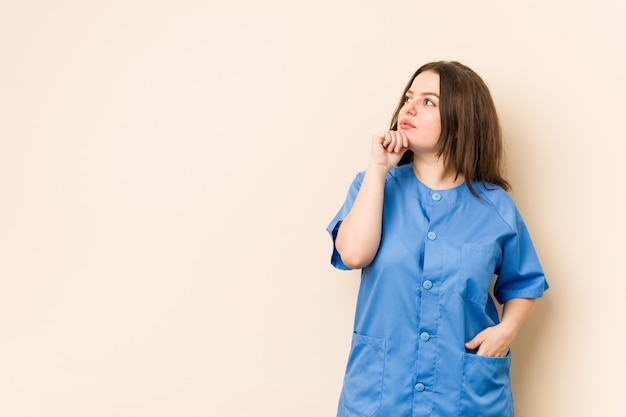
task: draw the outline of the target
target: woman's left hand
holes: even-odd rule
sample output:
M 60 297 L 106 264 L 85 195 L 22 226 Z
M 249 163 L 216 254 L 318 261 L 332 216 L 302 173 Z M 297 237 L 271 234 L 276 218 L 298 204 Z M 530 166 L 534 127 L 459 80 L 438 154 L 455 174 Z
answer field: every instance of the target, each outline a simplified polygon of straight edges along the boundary
M 528 318 L 533 310 L 538 299 L 514 298 L 505 302 L 503 308 L 503 313 L 501 322 L 495 326 L 489 327 L 480 332 L 471 340 L 465 343 L 465 347 L 470 350 L 477 350 L 477 355 L 492 357 L 503 357 L 507 355 L 510 345 L 512 344 L 523 324 Z
M 514 337 L 505 327 L 499 324 L 492 327 L 488 327 L 479 333 L 471 340 L 464 344 L 468 350 L 476 350 L 476 355 L 491 357 L 505 357 L 508 353 L 509 349 Z

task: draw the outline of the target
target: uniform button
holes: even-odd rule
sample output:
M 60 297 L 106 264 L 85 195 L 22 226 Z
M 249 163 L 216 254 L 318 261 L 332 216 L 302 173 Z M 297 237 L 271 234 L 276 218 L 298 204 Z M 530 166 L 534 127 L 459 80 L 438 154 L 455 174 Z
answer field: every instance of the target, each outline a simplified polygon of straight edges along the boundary
M 417 383 L 415 386 L 416 391 L 421 392 L 425 390 L 425 388 L 424 384 L 420 383 Z
M 424 332 L 420 334 L 420 340 L 424 342 L 428 341 L 430 338 L 430 337 L 429 333 L 425 332 Z
M 423 282 L 423 288 L 428 290 L 432 288 L 433 286 L 433 285 L 432 281 L 428 280 L 427 280 Z
M 437 234 L 436 233 L 431 231 L 432 232 L 428 232 L 427 237 L 431 240 L 435 240 L 437 238 Z
M 431 197 L 434 201 L 438 201 L 441 200 L 442 197 L 440 193 L 436 192 L 434 193 L 433 193 Z

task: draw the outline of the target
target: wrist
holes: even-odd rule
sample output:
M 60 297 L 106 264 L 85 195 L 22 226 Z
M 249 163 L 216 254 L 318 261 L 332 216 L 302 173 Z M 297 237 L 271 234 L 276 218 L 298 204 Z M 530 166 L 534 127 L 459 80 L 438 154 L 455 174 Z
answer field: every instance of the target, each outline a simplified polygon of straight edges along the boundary
M 387 174 L 391 168 L 384 165 L 379 164 L 371 162 L 370 163 L 366 169 L 366 173 L 369 173 L 373 175 L 386 177 Z
M 500 324 L 501 329 L 509 340 L 512 342 L 516 337 L 520 329 L 520 327 L 518 324 L 511 320 L 503 320 Z

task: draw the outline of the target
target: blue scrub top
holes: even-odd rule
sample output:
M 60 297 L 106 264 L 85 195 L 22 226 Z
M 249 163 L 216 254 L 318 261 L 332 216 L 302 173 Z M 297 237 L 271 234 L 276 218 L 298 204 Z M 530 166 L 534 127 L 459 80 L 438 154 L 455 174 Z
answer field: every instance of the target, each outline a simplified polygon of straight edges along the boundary
M 466 184 L 447 190 L 432 190 L 419 181 L 409 164 L 390 170 L 385 183 L 381 241 L 377 255 L 370 265 L 362 269 L 355 316 L 354 332 L 337 415 L 341 417 L 400 417 L 435 416 L 500 417 L 513 416 L 513 403 L 509 372 L 511 357 L 497 358 L 485 357 L 466 351 L 464 344 L 485 328 L 499 323 L 498 313 L 489 291 L 495 274 L 493 293 L 499 304 L 514 298 L 537 298 L 542 296 L 548 285 L 526 227 L 514 203 L 504 190 L 494 185 L 472 184 L 484 201 L 472 195 Z M 365 175 L 361 171 L 352 183 L 345 202 L 327 228 L 334 242 L 339 226 L 352 207 Z M 334 248 L 330 263 L 340 269 L 348 269 Z

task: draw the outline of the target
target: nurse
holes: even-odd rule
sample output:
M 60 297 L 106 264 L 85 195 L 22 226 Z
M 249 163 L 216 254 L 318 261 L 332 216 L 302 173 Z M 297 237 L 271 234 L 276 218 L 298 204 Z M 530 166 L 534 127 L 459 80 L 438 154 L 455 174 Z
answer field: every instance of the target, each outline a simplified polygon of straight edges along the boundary
M 420 67 L 411 78 L 394 113 L 389 130 L 378 133 L 372 138 L 370 159 L 366 170 L 357 174 L 340 209 L 327 228 L 333 240 L 332 265 L 340 269 L 361 269 L 361 277 L 351 347 L 337 414 L 341 417 L 401 417 L 436 416 L 500 417 L 513 416 L 513 402 L 509 371 L 511 360 L 510 346 L 548 285 L 524 221 L 508 193 L 509 184 L 502 174 L 502 137 L 496 110 L 487 86 L 473 70 L 457 62 L 433 62 Z M 504 307 L 500 318 L 494 299 Z

